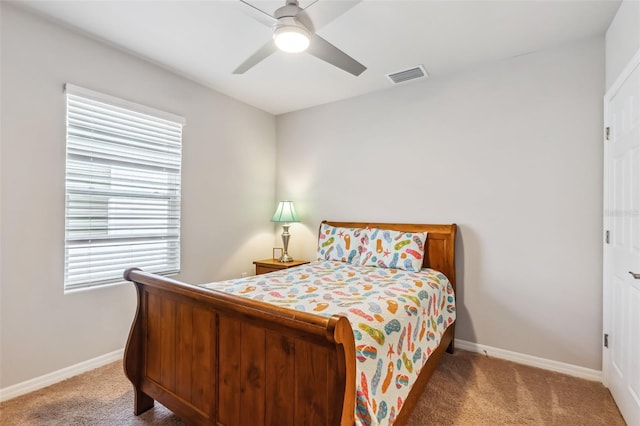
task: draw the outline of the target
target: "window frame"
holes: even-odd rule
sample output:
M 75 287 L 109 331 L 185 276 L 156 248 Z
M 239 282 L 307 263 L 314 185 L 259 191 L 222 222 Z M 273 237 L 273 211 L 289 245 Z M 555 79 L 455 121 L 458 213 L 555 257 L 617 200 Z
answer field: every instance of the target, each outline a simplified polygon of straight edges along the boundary
M 135 266 L 160 275 L 175 275 L 181 271 L 181 219 L 183 130 L 187 120 L 177 115 L 70 84 L 65 84 L 65 193 L 64 294 L 126 283 L 122 275 L 126 268 Z M 153 136 L 142 135 L 149 129 Z M 106 153 L 112 149 L 115 154 Z M 129 255 L 133 263 L 129 264 Z

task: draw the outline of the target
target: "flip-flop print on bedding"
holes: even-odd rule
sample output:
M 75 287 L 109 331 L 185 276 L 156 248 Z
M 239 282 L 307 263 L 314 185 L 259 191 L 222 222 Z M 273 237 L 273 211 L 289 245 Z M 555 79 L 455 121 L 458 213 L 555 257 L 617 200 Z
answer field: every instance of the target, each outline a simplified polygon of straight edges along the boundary
M 356 347 L 356 425 L 389 425 L 393 423 L 410 389 L 429 356 L 438 345 L 445 330 L 455 319 L 454 293 L 450 283 L 441 272 L 427 269 L 417 272 L 354 265 L 333 261 L 319 261 L 310 264 L 252 277 L 203 285 L 203 287 L 231 293 L 300 311 L 310 312 L 329 317 L 337 313 L 346 316 L 352 325 Z

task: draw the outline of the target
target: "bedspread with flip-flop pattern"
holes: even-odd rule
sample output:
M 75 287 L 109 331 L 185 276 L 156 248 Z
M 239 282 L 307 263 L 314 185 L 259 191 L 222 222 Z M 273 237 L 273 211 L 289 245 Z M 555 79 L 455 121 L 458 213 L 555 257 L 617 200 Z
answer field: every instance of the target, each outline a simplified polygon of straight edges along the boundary
M 445 330 L 455 319 L 454 291 L 447 278 L 440 272 L 428 269 L 416 272 L 374 267 L 358 266 L 336 261 L 318 261 L 310 264 L 243 279 L 206 284 L 203 287 L 236 294 L 287 308 L 329 316 L 339 314 L 346 316 L 352 325 L 356 344 L 357 368 L 356 425 L 392 425 L 411 387 L 428 358 L 438 345 Z

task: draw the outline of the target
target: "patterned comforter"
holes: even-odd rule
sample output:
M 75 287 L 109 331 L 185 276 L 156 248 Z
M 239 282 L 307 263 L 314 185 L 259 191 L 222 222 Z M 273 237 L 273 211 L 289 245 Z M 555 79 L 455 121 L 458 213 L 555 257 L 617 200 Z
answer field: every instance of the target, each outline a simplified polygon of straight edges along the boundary
M 453 288 L 446 277 L 438 271 L 427 269 L 417 272 L 409 272 L 397 269 L 357 266 L 342 262 L 320 261 L 306 265 L 243 279 L 204 284 L 203 287 L 236 294 L 280 306 L 325 316 L 341 314 L 347 317 L 352 325 L 356 344 L 357 368 L 356 425 L 392 425 L 411 387 L 429 356 L 438 345 L 445 330 L 455 319 L 455 308 Z

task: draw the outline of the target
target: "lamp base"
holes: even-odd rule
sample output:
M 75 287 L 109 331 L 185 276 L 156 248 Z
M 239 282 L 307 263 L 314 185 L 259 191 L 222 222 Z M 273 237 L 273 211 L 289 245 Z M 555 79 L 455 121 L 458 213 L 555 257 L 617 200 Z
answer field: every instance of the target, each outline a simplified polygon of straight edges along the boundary
M 283 263 L 290 262 L 294 261 L 294 259 L 285 252 L 278 260 L 278 261 Z
M 283 252 L 282 256 L 278 259 L 281 262 L 290 262 L 294 260 L 293 258 L 289 256 L 288 252 L 288 246 L 290 235 L 288 231 L 289 231 L 289 225 L 290 224 L 286 223 L 283 226 L 282 240 L 283 242 Z

